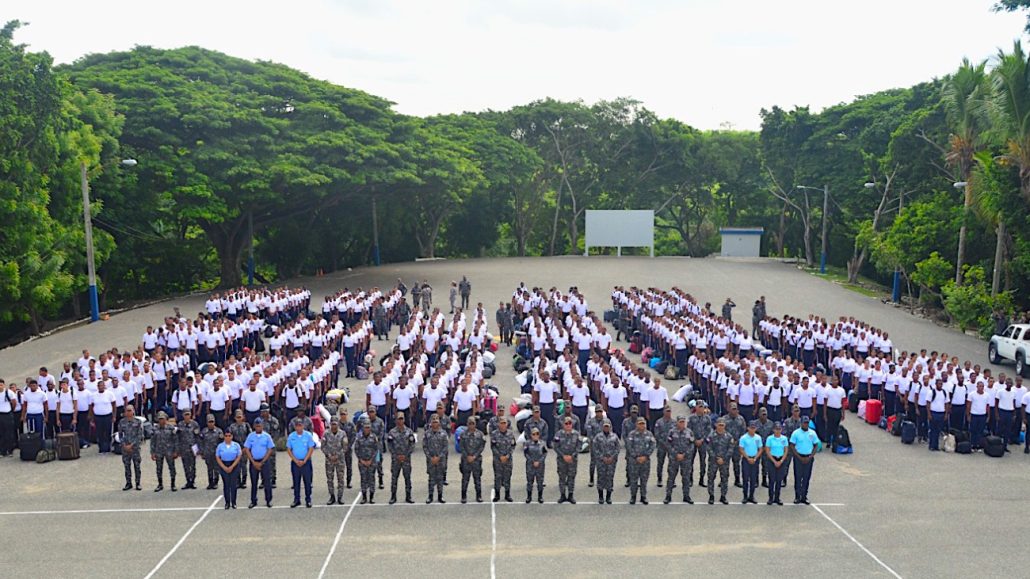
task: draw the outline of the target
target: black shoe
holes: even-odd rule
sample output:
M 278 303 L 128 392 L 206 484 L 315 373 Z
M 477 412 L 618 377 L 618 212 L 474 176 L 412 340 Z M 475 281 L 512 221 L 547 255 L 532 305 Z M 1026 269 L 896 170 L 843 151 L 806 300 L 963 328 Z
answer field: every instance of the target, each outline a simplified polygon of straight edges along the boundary
M 657 487 L 662 487 L 663 485 L 662 480 L 663 479 L 659 478 L 657 480 Z
M 725 505 L 727 505 L 729 504 L 727 499 L 725 496 L 721 496 L 720 498 L 720 502 Z
M 544 500 L 542 496 L 542 493 L 540 493 L 539 492 L 537 501 L 539 504 L 543 504 Z
M 410 504 L 414 504 L 414 502 L 410 493 L 408 493 L 407 495 L 406 493 L 405 503 Z
M 671 496 L 667 495 L 666 496 L 663 501 L 663 504 L 669 504 L 671 501 Z
M 374 491 L 370 491 L 368 494 L 368 504 L 375 504 L 374 501 Z
M 448 481 L 444 480 L 442 484 L 445 486 L 449 486 L 449 485 Z
M 482 503 L 483 501 L 482 497 L 482 493 L 477 491 L 476 496 L 476 502 L 478 503 Z
M 312 502 L 310 501 L 306 501 L 306 505 L 305 503 L 306 508 L 312 508 Z
M 380 480 L 378 485 L 378 489 L 381 490 L 385 489 L 384 488 L 384 485 L 382 480 Z
M 809 499 L 805 498 L 801 500 L 801 503 L 806 505 L 810 505 Z
M 224 510 L 229 510 L 231 507 L 232 506 L 228 503 L 227 502 L 224 506 Z
M 631 505 L 635 505 L 636 503 L 636 498 L 635 496 L 631 496 L 629 503 Z
M 433 495 L 430 493 L 426 501 L 426 504 L 431 504 L 433 501 Z
M 598 490 L 598 504 L 604 504 L 604 491 L 600 490 Z
M 567 502 L 574 505 L 576 502 L 573 495 L 570 493 L 568 497 Z
M 244 484 L 239 485 L 238 488 L 239 489 L 246 489 L 247 487 L 246 483 L 242 483 Z
M 257 506 L 257 504 L 256 502 L 252 502 L 248 505 L 248 509 L 252 509 Z
M 135 490 L 140 491 L 142 490 L 141 484 L 138 481 L 135 486 Z
M 715 500 L 713 495 L 709 495 L 708 502 L 709 505 L 714 505 Z
M 773 505 L 774 503 L 774 501 L 770 499 L 771 500 L 768 500 L 766 504 L 769 505 Z
M 271 501 L 267 501 L 266 503 L 266 507 L 268 508 L 272 508 L 272 503 Z
M 624 486 L 625 488 L 629 488 L 630 487 L 630 483 L 627 481 Z
M 335 496 L 331 494 L 329 499 L 327 503 L 328 506 L 331 506 L 337 503 Z
M 527 504 L 531 503 L 532 499 L 532 494 L 530 493 L 526 496 L 525 503 Z
M 159 492 L 163 491 L 163 484 L 161 484 L 159 483 L 157 487 L 154 490 L 154 492 Z
M 735 481 L 734 484 L 734 486 L 738 488 L 742 488 L 742 485 L 740 481 Z
M 464 495 L 463 495 L 460 500 L 461 505 L 462 504 L 466 504 L 467 502 L 467 497 Z
M 347 490 L 352 488 L 352 485 L 349 481 L 346 485 Z M 274 484 L 273 487 L 274 489 Z
M 391 495 L 391 497 L 389 501 L 388 500 L 388 504 L 395 504 L 397 500 L 396 497 L 395 493 L 394 495 Z
M 442 491 L 438 493 L 437 500 L 440 504 L 444 504 L 447 502 L 443 499 L 442 492 Z
M 173 482 L 171 486 L 171 492 L 177 492 L 177 489 L 175 483 Z
M 510 503 L 514 501 L 513 500 L 511 496 L 509 491 L 506 491 L 505 494 L 504 499 L 505 501 Z
M 558 501 L 557 500 L 558 504 L 560 504 L 565 503 L 567 499 L 566 498 L 565 494 L 563 492 L 560 497 Z
M 796 504 L 800 504 L 800 500 L 796 498 L 795 500 L 794 498 L 793 504 L 798 505 Z
M 499 491 L 495 490 L 493 494 L 493 497 L 492 502 L 497 503 L 500 499 Z
M 707 486 L 704 481 L 699 481 L 699 486 L 703 488 Z
M 132 488 L 132 484 L 128 482 L 127 482 L 123 488 L 122 490 L 124 491 L 128 491 L 129 490 Z
M 642 505 L 648 505 L 649 503 L 646 497 L 641 497 L 641 499 L 640 501 Z
M 777 499 L 777 500 L 773 502 L 779 506 L 783 506 L 783 504 L 781 500 Z
M 749 502 L 747 498 L 743 498 L 741 501 L 741 504 L 744 505 L 748 504 L 748 502 Z
M 298 501 L 294 501 L 290 506 L 290 508 L 295 508 L 299 506 L 300 504 L 300 502 Z
M 588 483 L 588 487 L 593 487 L 594 485 L 594 481 L 591 479 Z
M 605 502 L 606 504 L 610 505 L 612 504 L 611 495 L 611 491 L 606 491 L 605 496 Z
M 683 502 L 687 504 L 695 504 L 689 495 L 685 495 L 683 498 Z

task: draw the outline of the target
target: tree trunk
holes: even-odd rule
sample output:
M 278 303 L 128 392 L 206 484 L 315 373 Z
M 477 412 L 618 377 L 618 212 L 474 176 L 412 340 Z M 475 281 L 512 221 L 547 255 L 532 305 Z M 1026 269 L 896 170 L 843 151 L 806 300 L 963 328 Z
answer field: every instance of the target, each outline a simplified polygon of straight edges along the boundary
M 232 240 L 225 245 L 216 244 L 216 250 L 218 254 L 220 265 L 220 280 L 219 287 L 224 288 L 238 287 L 242 285 L 242 243 Z
M 956 262 L 956 275 L 955 279 L 956 285 L 962 285 L 963 281 L 963 267 L 965 255 L 967 230 L 969 218 L 971 213 L 970 209 L 973 202 L 971 184 L 969 181 L 970 175 L 964 175 L 966 182 L 964 189 L 964 203 L 962 217 L 962 222 L 959 233 L 957 257 Z
M 780 215 L 777 240 L 776 238 L 777 254 L 780 257 L 784 257 L 785 234 L 786 222 L 787 204 L 784 202 Z
M 549 255 L 554 257 L 556 249 L 556 241 L 558 233 L 558 224 L 561 208 L 561 204 L 563 188 L 563 183 L 559 181 L 559 188 L 557 193 L 555 211 L 553 221 L 551 238 L 550 243 Z
M 992 296 L 996 296 L 1000 290 L 1001 273 L 1003 268 L 1005 255 L 1005 241 L 1006 233 L 1005 224 L 1003 220 L 999 217 L 996 234 L 996 250 L 994 260 L 994 266 L 992 280 Z

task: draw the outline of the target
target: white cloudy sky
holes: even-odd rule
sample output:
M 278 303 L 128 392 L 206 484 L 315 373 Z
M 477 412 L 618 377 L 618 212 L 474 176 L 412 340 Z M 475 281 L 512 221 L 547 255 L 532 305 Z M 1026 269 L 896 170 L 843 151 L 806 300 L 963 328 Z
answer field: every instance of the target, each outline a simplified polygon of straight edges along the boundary
M 170 48 L 195 44 L 241 57 L 282 62 L 320 78 L 380 95 L 396 102 L 399 112 L 419 115 L 510 107 L 544 97 L 593 101 L 621 96 L 634 97 L 658 113 L 708 130 L 730 122 L 734 128 L 758 129 L 761 107 L 810 105 L 817 109 L 883 89 L 909 85 L 951 72 L 963 57 L 986 59 L 1022 35 L 1023 15 L 991 13 L 992 0 L 450 0 L 293 0 L 288 2 L 207 0 L 147 1 L 3 0 L 0 19 L 28 21 L 15 40 L 51 53 L 58 62 L 69 62 L 87 53 L 129 49 L 136 44 Z

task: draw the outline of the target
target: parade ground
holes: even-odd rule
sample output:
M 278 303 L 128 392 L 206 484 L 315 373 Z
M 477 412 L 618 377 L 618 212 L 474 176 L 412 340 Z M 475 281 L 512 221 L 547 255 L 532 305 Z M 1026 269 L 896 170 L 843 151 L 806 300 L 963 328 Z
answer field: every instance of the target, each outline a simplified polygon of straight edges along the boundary
M 3 577 L 211 577 L 274 572 L 296 577 L 723 577 L 753 575 L 804 577 L 978 577 L 1021 576 L 1030 565 L 1024 545 L 1030 522 L 1024 515 L 1029 459 L 1018 446 L 1002 459 L 929 452 L 923 445 L 908 446 L 850 413 L 845 421 L 856 451 L 853 455 L 820 454 L 815 461 L 809 505 L 792 506 L 793 472 L 783 494 L 785 506 L 765 506 L 765 488 L 757 493 L 758 505 L 740 505 L 741 490 L 730 486 L 730 505 L 707 505 L 707 488 L 692 487 L 695 505 L 682 505 L 678 488 L 670 505 L 661 504 L 665 492 L 650 478 L 649 505 L 629 505 L 621 456 L 612 506 L 599 506 L 595 489 L 587 487 L 587 455 L 581 455 L 575 505 L 559 504 L 553 455 L 547 461 L 545 504 L 525 504 L 524 461 L 516 460 L 511 503 L 491 503 L 492 472 L 487 459 L 484 469 L 484 502 L 461 505 L 457 459 L 451 454 L 444 504 L 426 505 L 424 460 L 416 453 L 413 468 L 413 504 L 388 505 L 389 487 L 375 494 L 375 505 L 358 505 L 358 472 L 341 505 L 328 507 L 321 453 L 314 455 L 314 508 L 292 509 L 288 460 L 280 460 L 273 508 L 246 509 L 251 485 L 240 491 L 239 510 L 223 510 L 220 489 L 154 493 L 153 463 L 144 459 L 143 491 L 122 492 L 122 460 L 86 449 L 81 460 L 41 464 L 0 459 L 0 535 L 4 543 Z M 750 306 L 761 294 L 767 297 L 769 315 L 851 316 L 887 330 L 898 349 L 936 349 L 986 366 L 986 344 L 815 277 L 779 261 L 624 257 L 566 257 L 402 263 L 292 281 L 312 289 L 314 310 L 326 295 L 344 287 L 386 287 L 427 278 L 434 289 L 434 303 L 447 311 L 448 284 L 466 274 L 472 284 L 472 303 L 483 302 L 491 322 L 499 301 L 508 301 L 515 286 L 578 287 L 598 314 L 611 307 L 609 293 L 614 285 L 669 288 L 675 285 L 716 309 L 729 296 L 738 304 L 734 317 L 750 325 Z M 82 349 L 134 348 L 147 324 L 155 325 L 176 306 L 189 318 L 202 309 L 205 296 L 194 296 L 121 313 L 104 322 L 73 328 L 0 351 L 0 378 L 21 381 L 44 365 L 59 373 L 61 362 L 78 358 Z M 497 360 L 498 373 L 490 382 L 500 387 L 502 405 L 517 393 L 509 348 L 501 347 Z M 349 379 L 352 413 L 364 403 L 364 384 Z M 382 354 L 390 344 L 374 341 L 373 349 Z M 686 406 L 674 403 L 674 414 L 686 414 Z M 198 464 L 198 485 L 203 489 L 203 466 Z M 681 383 L 666 383 L 671 394 Z

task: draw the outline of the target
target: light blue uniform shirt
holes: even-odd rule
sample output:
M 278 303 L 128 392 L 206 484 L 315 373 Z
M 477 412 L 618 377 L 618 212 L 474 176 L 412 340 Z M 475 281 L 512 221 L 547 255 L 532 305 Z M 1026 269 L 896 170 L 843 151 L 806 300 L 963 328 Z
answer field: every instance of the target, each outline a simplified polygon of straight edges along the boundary
M 216 451 L 216 455 L 227 465 L 231 465 L 242 452 L 240 445 L 235 442 L 228 443 L 223 442 L 218 445 Z
M 790 443 L 794 445 L 797 453 L 804 455 L 812 454 L 816 445 L 819 441 L 815 431 L 810 429 L 806 431 L 801 429 L 797 429 L 791 434 Z
M 744 449 L 744 451 L 747 457 L 752 458 L 756 457 L 763 444 L 761 436 L 748 433 L 741 437 L 739 443 L 739 447 Z
M 274 442 L 271 436 L 266 432 L 259 433 L 251 432 L 248 436 L 243 446 L 250 450 L 252 458 L 256 461 L 261 461 L 274 447 Z
M 302 460 L 307 456 L 309 449 L 316 447 L 312 433 L 305 430 L 299 435 L 295 432 L 291 433 L 287 439 L 287 446 L 297 460 Z
M 789 442 L 787 438 L 781 434 L 780 436 L 772 435 L 766 438 L 765 445 L 769 449 L 770 455 L 778 459 L 784 456 L 789 445 Z

